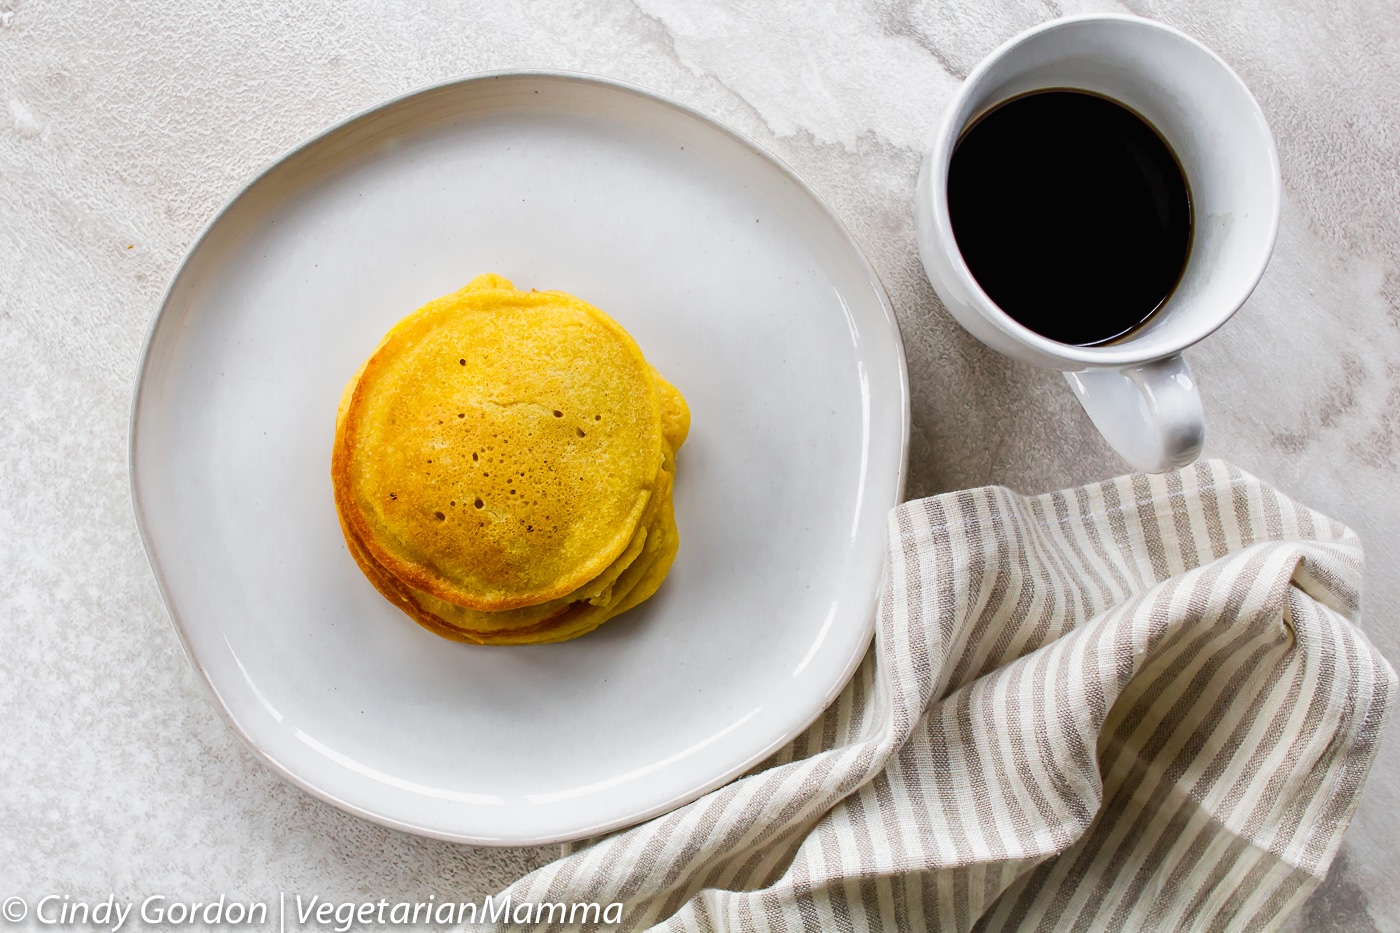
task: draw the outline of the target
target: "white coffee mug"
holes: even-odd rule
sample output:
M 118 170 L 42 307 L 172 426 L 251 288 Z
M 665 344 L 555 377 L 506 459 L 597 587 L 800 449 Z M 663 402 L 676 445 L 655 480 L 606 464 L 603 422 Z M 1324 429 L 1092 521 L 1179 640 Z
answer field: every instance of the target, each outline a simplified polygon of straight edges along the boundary
M 927 274 L 947 309 L 969 332 L 993 348 L 1029 364 L 1062 371 L 1092 421 L 1117 452 L 1135 469 L 1158 472 L 1186 465 L 1199 455 L 1204 439 L 1204 418 L 1197 384 L 1181 352 L 1215 331 L 1244 303 L 1263 274 L 1275 242 L 1281 208 L 1281 181 L 1277 151 L 1261 110 L 1239 77 L 1215 54 L 1178 30 L 1141 18 L 1113 15 L 1092 15 L 1054 20 L 1012 38 L 977 66 L 949 105 L 919 177 L 916 212 L 918 246 Z M 979 286 L 959 252 L 949 217 L 947 179 L 951 158 L 962 133 L 983 114 L 1011 98 L 1042 89 L 1079 89 L 1117 100 L 1147 120 L 1171 146 L 1184 170 L 1191 197 L 1193 229 L 1186 265 L 1176 288 L 1146 324 L 1120 340 L 1093 346 L 1064 345 L 1027 328 L 998 307 Z

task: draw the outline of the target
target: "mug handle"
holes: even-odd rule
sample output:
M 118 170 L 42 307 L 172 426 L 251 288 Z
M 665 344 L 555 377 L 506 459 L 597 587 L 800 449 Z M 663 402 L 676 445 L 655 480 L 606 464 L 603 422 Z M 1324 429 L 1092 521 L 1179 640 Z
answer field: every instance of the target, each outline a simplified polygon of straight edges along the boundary
M 1118 370 L 1100 369 L 1063 373 L 1089 417 L 1111 446 L 1136 470 L 1158 473 L 1188 465 L 1201 453 L 1205 434 L 1204 415 L 1197 383 L 1184 357 L 1180 354 Z

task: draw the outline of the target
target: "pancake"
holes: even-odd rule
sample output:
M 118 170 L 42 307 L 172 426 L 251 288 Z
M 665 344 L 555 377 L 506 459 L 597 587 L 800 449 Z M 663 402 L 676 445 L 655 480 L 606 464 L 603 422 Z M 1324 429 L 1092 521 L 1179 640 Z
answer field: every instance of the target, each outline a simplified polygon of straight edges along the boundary
M 649 366 L 631 337 L 602 311 L 561 292 L 521 292 L 501 277 L 488 275 L 418 310 L 393 327 L 344 390 L 338 414 L 332 471 L 337 509 L 350 551 L 366 576 L 383 595 L 422 625 L 447 638 L 489 644 L 537 643 L 577 637 L 653 594 L 665 577 L 679 547 L 671 500 L 676 451 L 689 433 L 689 410 L 679 392 Z
M 487 611 L 529 606 L 566 595 L 601 572 L 626 549 L 653 489 L 664 458 L 659 395 L 653 371 L 630 336 L 600 310 L 560 292 L 519 292 L 498 277 L 483 277 L 459 292 L 430 303 L 397 325 L 366 363 L 349 400 L 332 468 L 349 496 L 347 518 L 368 551 L 395 576 L 450 603 Z
M 426 628 L 446 638 L 480 644 L 522 644 L 560 641 L 581 635 L 650 597 L 662 583 L 676 554 L 679 541 L 668 487 L 664 496 L 658 496 L 658 520 L 638 532 L 636 553 L 569 597 L 526 609 L 485 612 L 459 607 L 412 588 L 392 576 L 366 552 L 343 523 L 351 552 L 367 577 L 385 597 Z

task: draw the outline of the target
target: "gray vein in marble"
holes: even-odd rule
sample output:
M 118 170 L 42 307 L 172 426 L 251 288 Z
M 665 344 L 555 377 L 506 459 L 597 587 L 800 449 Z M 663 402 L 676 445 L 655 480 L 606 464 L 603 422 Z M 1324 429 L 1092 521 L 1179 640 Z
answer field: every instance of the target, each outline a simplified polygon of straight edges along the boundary
M 942 69 L 950 75 L 960 80 L 966 77 L 966 70 L 955 65 L 930 37 L 925 30 L 915 25 L 911 11 L 912 4 L 906 0 L 879 0 L 875 6 L 882 16 L 882 24 L 887 35 L 909 39 L 913 41 L 934 58 Z
M 765 120 L 762 113 L 734 88 L 730 86 L 717 74 L 698 68 L 683 57 L 676 47 L 675 37 L 663 19 L 647 11 L 639 0 L 627 0 L 637 12 L 639 18 L 651 24 L 657 34 L 664 39 L 675 62 L 683 67 L 687 68 L 697 75 L 711 81 L 730 95 L 734 103 L 748 112 L 756 123 L 772 133 L 773 129 Z

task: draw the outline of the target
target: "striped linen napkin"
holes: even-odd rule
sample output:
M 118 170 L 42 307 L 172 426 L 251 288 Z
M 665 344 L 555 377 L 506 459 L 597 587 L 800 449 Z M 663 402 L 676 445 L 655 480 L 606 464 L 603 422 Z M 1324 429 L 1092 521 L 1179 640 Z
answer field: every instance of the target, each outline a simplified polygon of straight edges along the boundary
M 1357 627 L 1363 552 L 1353 532 L 1218 460 L 1161 476 L 1136 475 L 1029 499 L 992 486 L 906 503 L 890 513 L 887 574 L 871 653 L 836 702 L 804 734 L 748 775 L 676 811 L 585 846 L 516 882 L 507 892 L 514 903 L 621 902 L 624 929 L 699 931 L 1092 929 L 1097 930 L 1275 930 L 1322 879 L 1353 813 L 1397 687 L 1394 672 Z

